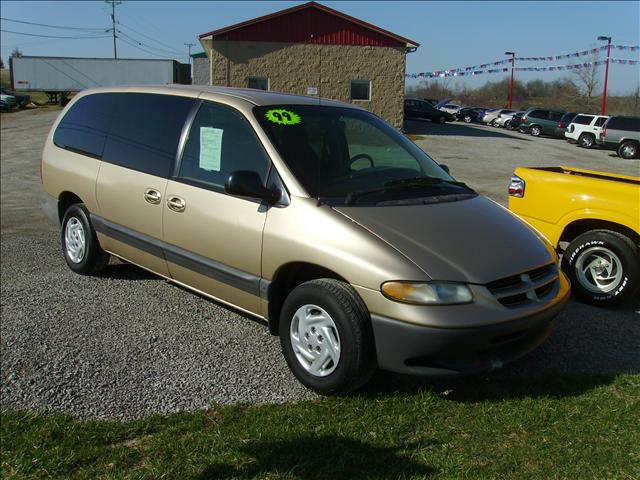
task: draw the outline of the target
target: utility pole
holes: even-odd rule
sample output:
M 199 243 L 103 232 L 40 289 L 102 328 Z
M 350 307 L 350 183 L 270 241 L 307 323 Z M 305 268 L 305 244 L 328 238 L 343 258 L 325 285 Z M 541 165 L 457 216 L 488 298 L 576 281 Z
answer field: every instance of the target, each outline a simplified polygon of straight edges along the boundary
M 195 46 L 195 44 L 193 43 L 184 43 L 184 45 L 188 47 L 188 52 L 189 62 L 191 65 L 191 47 Z
M 514 78 L 515 62 L 515 52 L 505 52 L 505 55 L 510 55 L 512 56 L 511 63 L 511 76 L 509 93 L 508 102 L 508 109 L 512 109 L 513 89 Z
M 603 94 L 601 110 L 601 115 L 605 115 L 607 87 L 610 56 L 611 42 L 612 38 L 605 36 L 599 36 L 596 38 L 600 41 L 607 40 L 607 52 L 606 65 Z
M 117 59 L 117 55 L 116 34 L 116 28 L 115 9 L 116 5 L 122 4 L 122 1 L 116 0 L 105 0 L 105 3 L 111 4 L 112 10 L 111 16 L 112 22 L 113 45 L 114 51 L 114 59 Z

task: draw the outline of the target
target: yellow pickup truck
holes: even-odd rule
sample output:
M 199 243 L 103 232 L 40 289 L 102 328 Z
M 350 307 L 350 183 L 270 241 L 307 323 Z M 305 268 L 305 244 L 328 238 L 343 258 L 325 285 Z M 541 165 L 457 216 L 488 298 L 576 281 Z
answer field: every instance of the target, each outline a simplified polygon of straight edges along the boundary
M 577 298 L 595 305 L 611 305 L 630 299 L 637 303 L 640 284 L 640 178 L 599 172 L 569 167 L 516 168 L 509 186 L 509 208 L 543 235 L 562 255 L 561 266 L 571 280 L 573 292 Z

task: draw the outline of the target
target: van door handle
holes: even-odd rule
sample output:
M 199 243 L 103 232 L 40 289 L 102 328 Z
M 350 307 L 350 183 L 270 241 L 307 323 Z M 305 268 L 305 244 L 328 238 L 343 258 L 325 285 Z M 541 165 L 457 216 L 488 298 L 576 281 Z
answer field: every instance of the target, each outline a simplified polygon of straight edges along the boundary
M 184 212 L 186 208 L 186 203 L 184 199 L 175 195 L 173 195 L 168 198 L 167 203 L 168 208 L 176 212 Z
M 156 190 L 151 188 L 147 188 L 144 192 L 144 197 L 147 202 L 151 204 L 159 204 L 161 201 L 161 193 Z

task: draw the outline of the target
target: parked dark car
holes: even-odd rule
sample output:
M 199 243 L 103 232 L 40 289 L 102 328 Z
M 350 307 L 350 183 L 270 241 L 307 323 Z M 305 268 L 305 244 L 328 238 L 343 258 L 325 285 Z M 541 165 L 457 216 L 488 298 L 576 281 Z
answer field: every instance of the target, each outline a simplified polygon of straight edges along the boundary
M 8 90 L 4 88 L 0 88 L 0 92 L 5 95 L 9 95 L 14 97 L 19 108 L 23 108 L 31 102 L 30 96 L 28 95 Z
M 509 123 L 509 125 L 507 125 L 507 129 L 513 130 L 517 130 L 520 126 L 525 112 L 519 112 L 515 114 L 514 114 Z
M 413 98 L 409 98 L 404 100 L 404 112 L 406 118 L 415 119 L 428 119 L 433 122 L 442 123 L 455 121 L 456 117 L 444 111 L 437 109 L 430 103 L 424 100 Z
M 565 138 L 564 134 L 567 128 L 573 119 L 573 118 L 579 114 L 575 112 L 566 112 L 560 119 L 556 127 L 554 132 L 554 136 L 561 138 Z
M 538 108 L 532 108 L 526 111 L 519 126 L 519 130 L 525 133 L 529 133 L 533 136 L 547 135 L 551 136 L 555 135 L 555 130 L 559 121 L 566 112 L 554 110 Z
M 479 112 L 485 112 L 486 108 L 474 107 L 465 107 L 460 110 L 454 114 L 457 120 L 462 121 L 466 123 L 471 123 L 477 121 Z

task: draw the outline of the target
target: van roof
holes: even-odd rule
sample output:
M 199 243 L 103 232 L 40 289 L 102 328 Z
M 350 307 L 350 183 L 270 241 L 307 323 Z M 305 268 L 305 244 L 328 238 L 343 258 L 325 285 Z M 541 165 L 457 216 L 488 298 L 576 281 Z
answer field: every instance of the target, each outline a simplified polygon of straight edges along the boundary
M 168 84 L 166 85 L 145 85 L 98 88 L 93 90 L 105 93 L 110 92 L 139 92 L 152 91 L 156 93 L 166 90 L 167 93 L 173 93 L 177 95 L 184 94 L 191 96 L 195 94 L 211 94 L 220 95 L 238 98 L 259 106 L 286 104 L 302 104 L 332 106 L 361 109 L 361 107 L 348 103 L 312 96 L 296 95 L 245 88 L 237 88 L 199 85 Z

